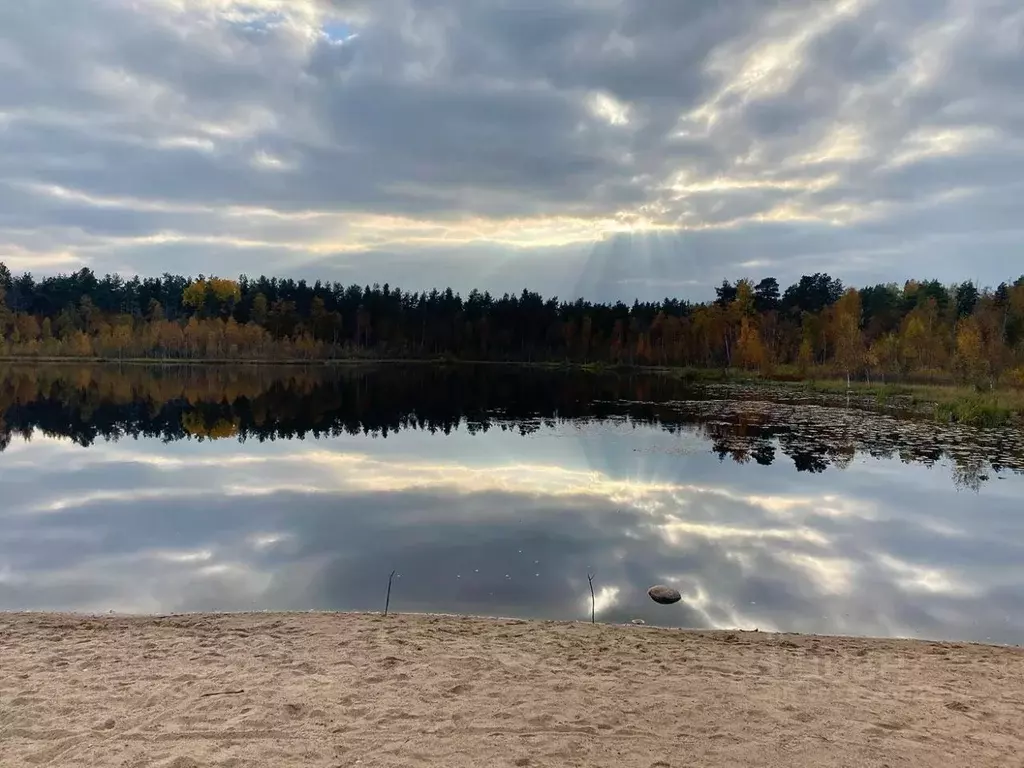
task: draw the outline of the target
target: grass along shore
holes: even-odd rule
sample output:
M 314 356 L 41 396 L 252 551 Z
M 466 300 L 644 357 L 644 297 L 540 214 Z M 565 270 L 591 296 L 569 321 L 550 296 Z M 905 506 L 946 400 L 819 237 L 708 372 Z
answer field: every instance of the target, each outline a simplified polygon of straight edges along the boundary
M 879 406 L 908 407 L 933 416 L 936 420 L 980 427 L 995 427 L 1024 422 L 1024 390 L 1008 388 L 985 390 L 959 384 L 888 384 L 852 382 L 848 385 L 845 380 L 834 379 L 802 382 L 802 386 L 811 391 L 840 395 L 848 392 L 861 397 L 874 398 Z
M 831 637 L 420 615 L 251 613 L 140 617 L 0 612 L 0 703 L 0 765 L 58 765 L 75 768 L 133 765 L 172 768 L 231 765 L 248 768 L 367 766 L 511 766 L 537 768 L 573 765 L 620 768 L 749 766 L 970 765 L 976 768 L 1010 765 L 1024 752 L 1023 650 L 1016 648 L 944 642 Z

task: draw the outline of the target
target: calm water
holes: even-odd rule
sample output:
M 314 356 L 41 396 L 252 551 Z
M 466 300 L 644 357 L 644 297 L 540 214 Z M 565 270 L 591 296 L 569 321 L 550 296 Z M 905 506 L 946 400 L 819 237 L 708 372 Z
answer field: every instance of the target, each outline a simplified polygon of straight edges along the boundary
M 207 610 L 381 610 L 389 571 L 398 569 L 391 604 L 396 611 L 436 611 L 566 619 L 590 617 L 587 572 L 595 574 L 598 620 L 687 626 L 945 638 L 1017 643 L 1024 641 L 1024 446 L 1020 432 L 956 430 L 849 405 L 809 399 L 795 390 L 697 389 L 669 378 L 555 373 L 496 367 L 409 367 L 339 371 L 10 369 L 0 373 L 0 609 L 167 612 Z M 644 593 L 653 583 L 673 583 L 685 597 L 676 607 L 657 606 Z

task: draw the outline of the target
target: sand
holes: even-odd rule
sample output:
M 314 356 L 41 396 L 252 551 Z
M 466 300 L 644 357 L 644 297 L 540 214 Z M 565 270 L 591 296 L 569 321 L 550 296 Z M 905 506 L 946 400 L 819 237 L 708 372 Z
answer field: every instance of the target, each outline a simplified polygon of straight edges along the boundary
M 139 768 L 330 766 L 673 766 L 998 766 L 1021 765 L 1024 758 L 1024 650 L 968 644 L 801 636 L 746 632 L 700 632 L 585 624 L 406 615 L 256 613 L 145 618 L 93 617 L 56 614 L 0 614 L 0 764 L 6 768 L 40 765 Z

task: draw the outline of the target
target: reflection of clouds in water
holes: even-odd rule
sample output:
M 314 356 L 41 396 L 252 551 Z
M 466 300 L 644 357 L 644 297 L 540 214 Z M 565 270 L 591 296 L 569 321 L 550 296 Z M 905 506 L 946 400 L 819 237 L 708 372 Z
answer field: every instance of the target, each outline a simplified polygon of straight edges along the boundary
M 15 465 L 23 469 L 60 465 L 62 480 L 33 491 L 36 511 L 53 511 L 105 501 L 126 501 L 214 492 L 225 495 L 270 494 L 284 492 L 395 492 L 436 490 L 469 493 L 508 492 L 549 497 L 594 496 L 664 518 L 659 527 L 671 543 L 684 534 L 698 532 L 708 536 L 752 536 L 821 539 L 812 529 L 761 528 L 741 531 L 718 521 L 715 500 L 759 508 L 767 515 L 780 521 L 797 521 L 803 515 L 867 515 L 864 505 L 852 506 L 836 496 L 767 495 L 664 478 L 663 473 L 652 471 L 647 479 L 637 476 L 622 478 L 609 475 L 617 457 L 607 457 L 602 469 L 577 468 L 535 463 L 516 455 L 505 465 L 481 462 L 479 456 L 466 455 L 450 460 L 380 457 L 368 454 L 288 445 L 288 450 L 255 455 L 171 457 L 131 451 L 122 446 L 98 446 L 85 451 L 65 441 L 46 439 L 34 442 L 35 455 Z M 108 469 L 117 464 L 121 472 L 136 473 L 130 490 L 123 475 L 113 476 Z M 715 513 L 703 522 L 693 519 L 693 509 Z M 667 510 L 685 510 L 685 520 Z M 118 487 L 105 489 L 96 486 L 112 482 Z M 178 476 L 189 477 L 183 484 Z
M 593 603 L 590 595 L 583 595 L 581 601 L 581 609 L 580 616 L 589 615 L 592 606 L 596 615 L 602 617 L 611 609 L 615 607 L 619 601 L 620 587 L 616 586 L 604 586 L 596 589 L 593 598 Z
M 155 441 L 98 445 L 86 450 L 46 438 L 13 447 L 17 462 L 0 461 L 0 483 L 12 490 L 0 514 L 0 607 L 143 611 L 314 608 L 379 610 L 387 571 L 396 566 L 404 576 L 393 595 L 396 610 L 433 610 L 586 619 L 590 606 L 586 572 L 595 571 L 601 620 L 829 632 L 939 636 L 1016 641 L 1024 634 L 1018 568 L 1024 531 L 1010 492 L 964 496 L 934 483 L 928 469 L 872 459 L 826 476 L 797 475 L 790 467 L 723 466 L 712 456 L 640 457 L 631 449 L 646 436 L 582 432 L 575 440 L 541 441 L 488 435 L 459 440 L 416 441 L 347 439 L 255 445 L 205 444 L 181 452 Z M 658 581 L 680 588 L 685 602 L 669 609 L 649 602 L 645 588 Z

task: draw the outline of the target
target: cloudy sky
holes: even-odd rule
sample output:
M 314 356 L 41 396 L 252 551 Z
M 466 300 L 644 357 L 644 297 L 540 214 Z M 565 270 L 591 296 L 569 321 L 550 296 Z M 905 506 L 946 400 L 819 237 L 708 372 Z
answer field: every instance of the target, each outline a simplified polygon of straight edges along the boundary
M 785 284 L 808 272 L 827 271 L 854 285 L 917 276 L 992 284 L 1024 273 L 1024 100 L 1024 5 L 1012 0 L 413 0 L 35 0 L 0 3 L 0 258 L 14 270 L 43 274 L 89 266 L 98 272 L 273 273 L 420 288 L 449 285 L 626 299 L 675 295 L 704 299 L 722 278 L 777 276 Z
M 1024 639 L 1024 594 L 1020 564 L 1024 547 L 1024 518 L 1018 513 L 1024 477 L 988 483 L 977 495 L 951 493 L 950 467 L 859 456 L 847 467 L 809 476 L 784 459 L 767 466 L 721 463 L 695 431 L 672 435 L 624 421 L 541 429 L 529 437 L 497 430 L 471 436 L 464 428 L 444 437 L 410 429 L 376 440 L 360 435 L 316 440 L 167 442 L 154 438 L 81 447 L 37 432 L 31 442 L 15 438 L 0 462 L 0 609 L 160 612 L 206 610 L 378 610 L 388 571 L 400 569 L 393 609 L 566 619 L 589 617 L 587 573 L 595 573 L 598 619 L 688 626 L 938 638 L 1017 643 Z M 670 610 L 652 603 L 645 592 L 655 582 L 677 586 L 685 600 Z

